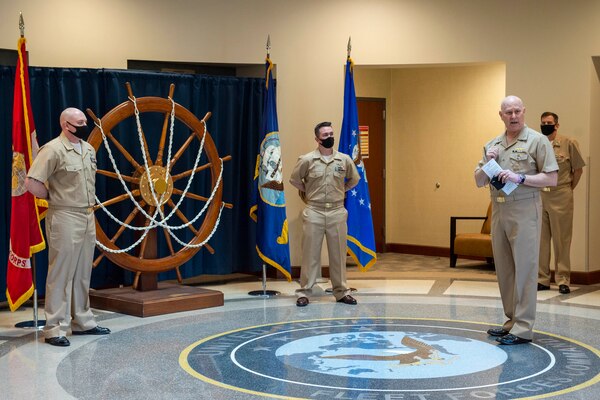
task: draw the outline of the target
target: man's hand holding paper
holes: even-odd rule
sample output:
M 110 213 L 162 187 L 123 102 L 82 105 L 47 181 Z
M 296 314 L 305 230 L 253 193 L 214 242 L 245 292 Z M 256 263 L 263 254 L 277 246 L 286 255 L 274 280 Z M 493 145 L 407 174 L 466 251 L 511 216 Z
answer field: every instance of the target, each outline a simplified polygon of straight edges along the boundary
M 505 194 L 509 195 L 518 185 L 510 179 L 511 174 L 518 178 L 518 176 L 509 170 L 503 170 L 493 157 L 481 168 L 484 172 L 490 179 L 490 183 L 491 181 L 497 182 L 501 183 L 499 184 L 495 183 L 492 185 L 500 190 L 502 190 Z M 501 185 L 503 182 L 503 186 Z

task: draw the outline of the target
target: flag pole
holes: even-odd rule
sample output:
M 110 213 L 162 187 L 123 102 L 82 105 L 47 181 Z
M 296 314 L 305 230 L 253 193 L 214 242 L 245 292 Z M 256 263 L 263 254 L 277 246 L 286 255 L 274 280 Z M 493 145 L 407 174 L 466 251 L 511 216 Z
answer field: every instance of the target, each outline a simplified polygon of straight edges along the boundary
M 347 47 L 347 57 L 350 57 L 351 55 L 351 51 L 352 47 L 351 42 L 351 36 L 349 36 Z
M 350 58 L 351 56 L 351 51 L 352 47 L 351 42 L 351 37 L 350 35 L 348 40 L 347 47 L 347 58 Z M 353 287 L 350 287 L 349 289 L 351 293 L 355 293 L 359 290 Z M 333 288 L 331 287 L 329 287 L 325 289 L 327 293 L 333 293 Z M 349 256 L 347 253 L 346 255 L 347 259 Z
M 273 297 L 279 295 L 280 293 L 279 291 L 271 290 L 266 290 L 266 265 L 264 262 L 262 265 L 262 290 L 257 290 L 248 292 L 248 295 L 253 296 L 257 296 L 267 298 Z M 268 60 L 270 57 L 270 50 L 271 46 L 270 35 L 269 33 L 266 44 L 267 58 Z
M 35 257 L 32 253 L 31 258 L 32 277 L 32 281 L 34 289 L 33 294 L 33 320 L 19 322 L 15 324 L 15 327 L 20 328 L 29 328 L 37 330 L 41 330 L 45 325 L 46 321 L 44 320 L 38 320 L 38 300 L 37 287 L 36 268 L 36 264 Z M 19 14 L 19 23 L 20 37 L 24 39 L 25 27 L 24 20 L 21 11 Z
M 279 291 L 271 290 L 267 290 L 266 287 L 266 265 L 264 262 L 262 265 L 262 290 L 256 290 L 248 292 L 248 295 L 253 296 L 268 298 L 276 296 L 277 296 L 281 293 Z

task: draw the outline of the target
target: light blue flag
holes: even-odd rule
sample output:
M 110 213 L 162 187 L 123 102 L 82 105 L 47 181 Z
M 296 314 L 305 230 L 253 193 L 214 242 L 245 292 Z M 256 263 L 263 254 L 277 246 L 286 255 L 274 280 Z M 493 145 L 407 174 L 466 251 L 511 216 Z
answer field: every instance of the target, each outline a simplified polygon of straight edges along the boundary
M 286 215 L 286 207 L 282 177 L 282 163 L 278 127 L 275 86 L 272 71 L 273 64 L 267 55 L 266 64 L 266 93 L 264 99 L 263 119 L 261 126 L 259 151 L 256 162 L 253 186 L 254 204 L 250 210 L 250 216 L 256 223 L 256 249 L 263 262 L 276 268 L 290 281 L 291 277 L 291 268 L 288 235 L 288 223 Z
M 350 156 L 356 165 L 361 179 L 356 187 L 347 192 L 345 207 L 348 211 L 348 233 L 347 240 L 348 252 L 357 263 L 361 271 L 367 271 L 376 261 L 376 251 L 367 176 L 360 152 L 358 115 L 353 75 L 353 60 L 348 56 L 346 68 L 344 96 L 344 113 L 338 150 Z

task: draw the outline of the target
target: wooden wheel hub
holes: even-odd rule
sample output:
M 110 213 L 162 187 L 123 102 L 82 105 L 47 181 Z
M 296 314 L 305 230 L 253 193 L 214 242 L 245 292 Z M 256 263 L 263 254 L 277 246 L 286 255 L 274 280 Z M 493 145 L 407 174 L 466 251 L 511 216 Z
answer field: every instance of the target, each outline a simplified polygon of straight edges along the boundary
M 149 204 L 153 206 L 157 205 L 154 198 L 155 197 L 159 202 L 162 195 L 163 196 L 160 205 L 165 204 L 171 197 L 173 190 L 173 180 L 164 167 L 155 165 L 156 166 L 149 167 L 150 175 L 152 182 L 152 186 L 150 183 L 146 172 L 143 173 L 140 178 L 140 190 L 142 198 Z M 152 188 L 154 189 L 154 197 L 152 193 Z

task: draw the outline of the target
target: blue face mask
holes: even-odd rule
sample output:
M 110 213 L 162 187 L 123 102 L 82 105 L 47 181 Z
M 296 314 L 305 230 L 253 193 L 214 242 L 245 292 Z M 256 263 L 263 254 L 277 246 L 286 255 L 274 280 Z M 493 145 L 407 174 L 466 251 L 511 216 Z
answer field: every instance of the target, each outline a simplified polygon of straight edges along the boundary
M 555 125 L 542 125 L 540 126 L 541 130 L 541 133 L 547 136 L 551 135 L 555 130 Z
M 89 134 L 89 130 L 87 126 L 88 125 L 76 126 L 67 121 L 67 124 L 74 128 L 75 128 L 75 132 L 68 131 L 71 133 L 75 136 L 81 139 L 85 139 L 87 138 Z

